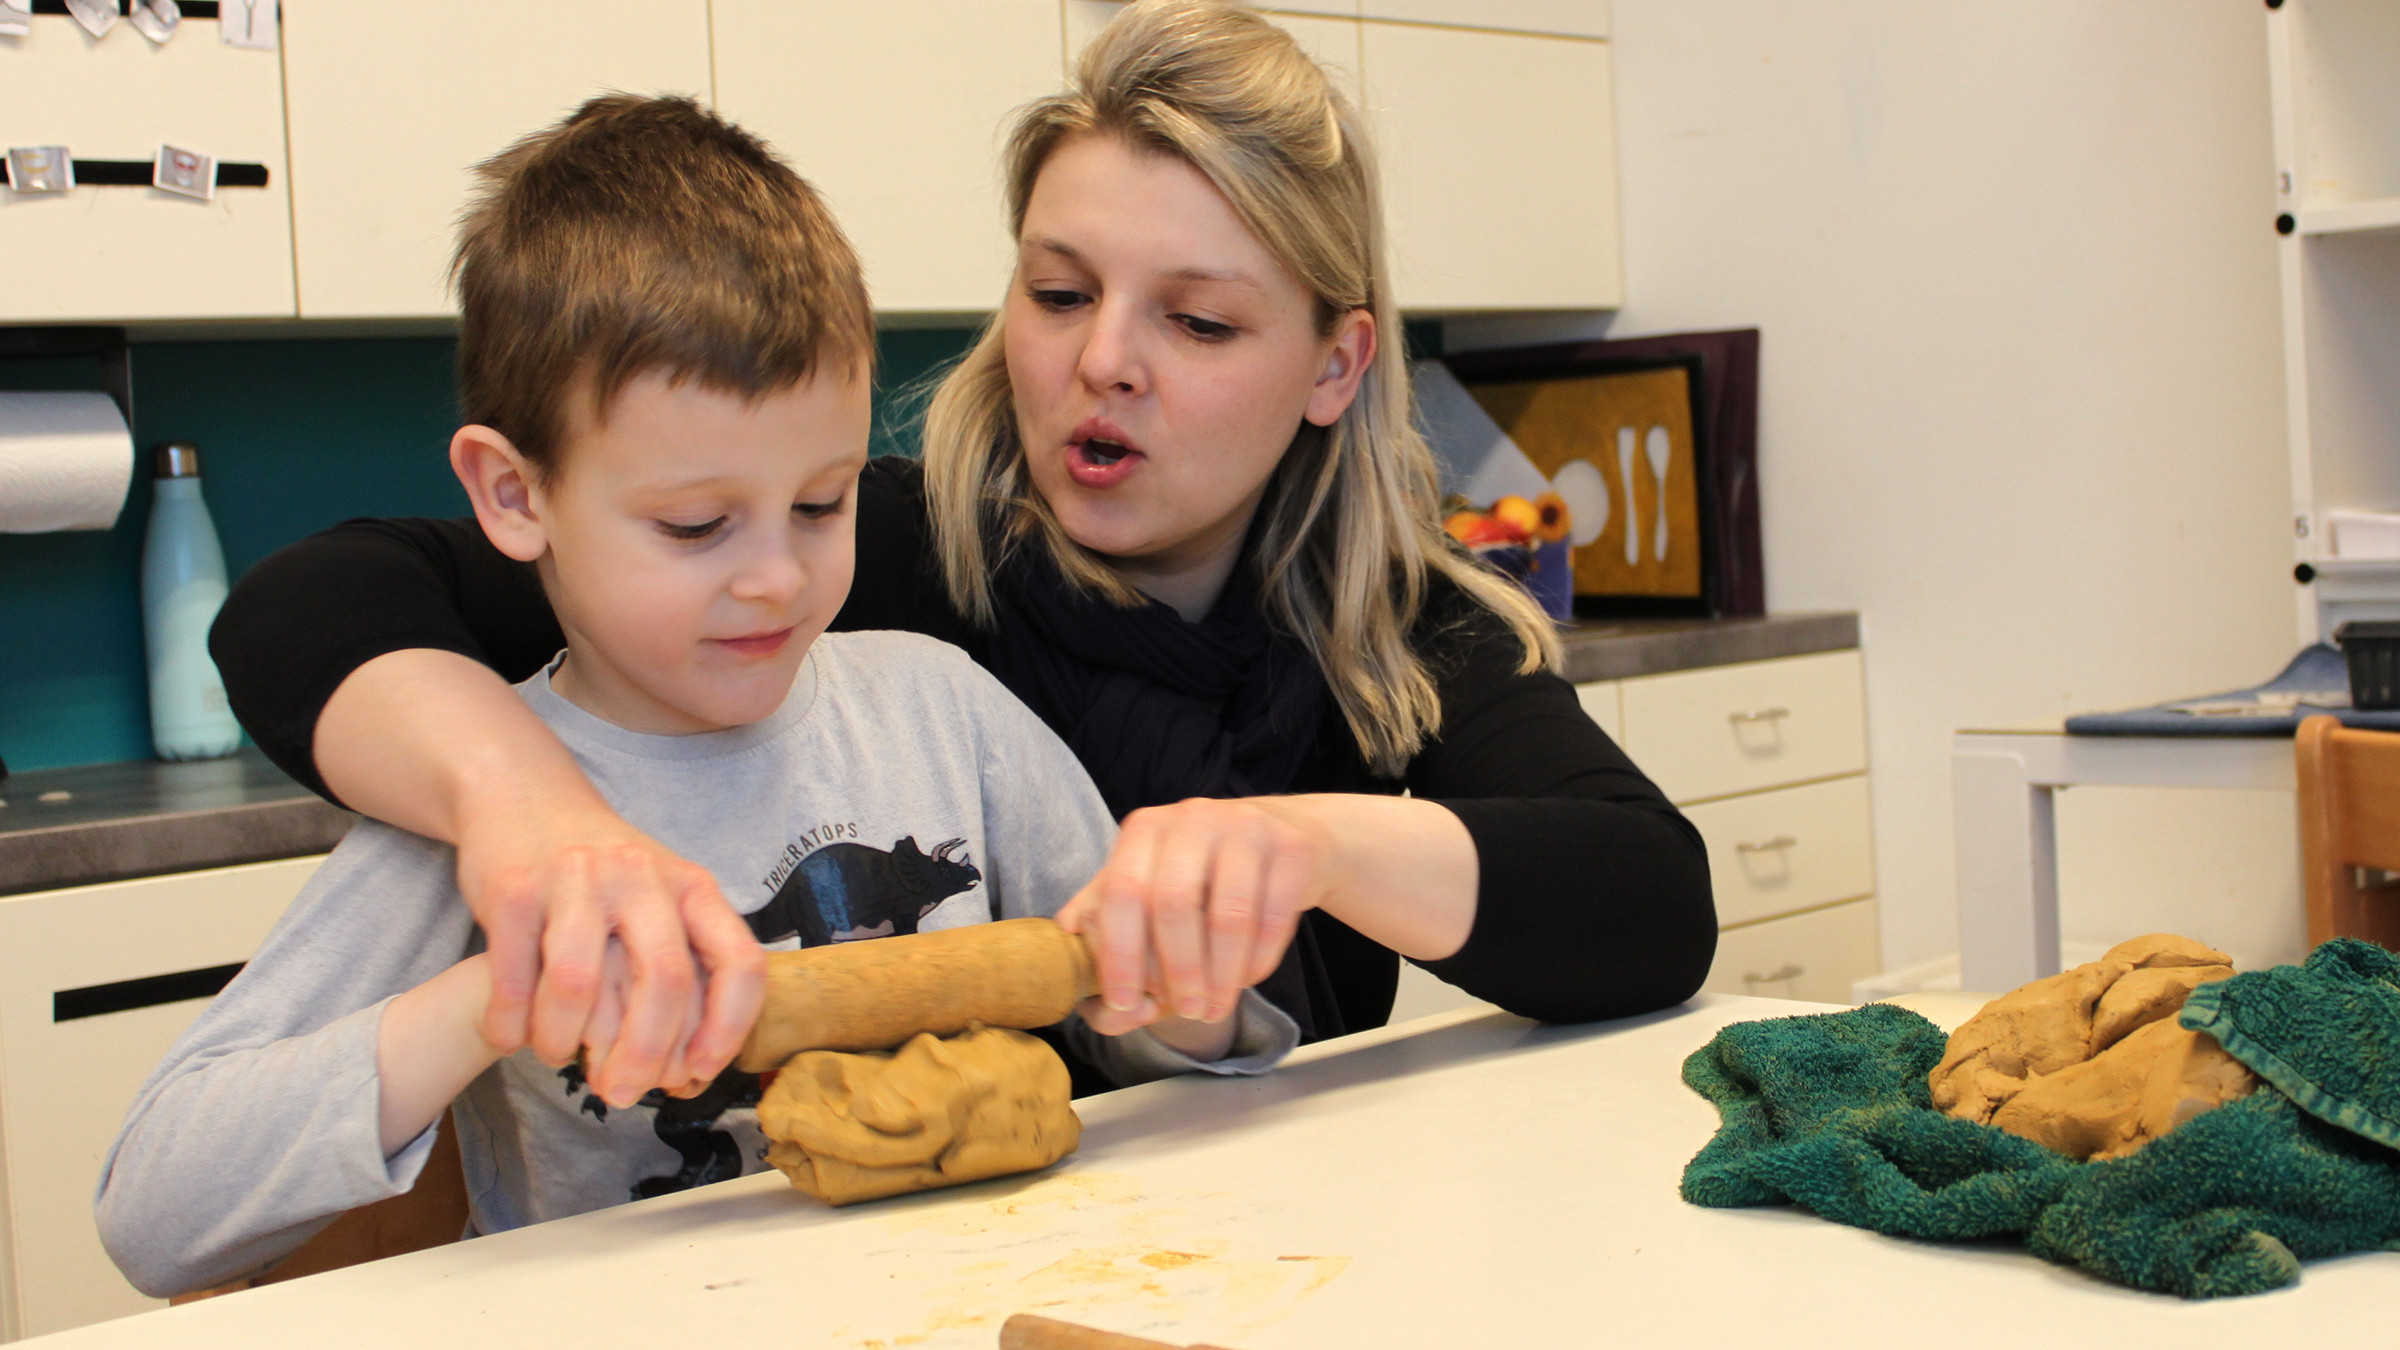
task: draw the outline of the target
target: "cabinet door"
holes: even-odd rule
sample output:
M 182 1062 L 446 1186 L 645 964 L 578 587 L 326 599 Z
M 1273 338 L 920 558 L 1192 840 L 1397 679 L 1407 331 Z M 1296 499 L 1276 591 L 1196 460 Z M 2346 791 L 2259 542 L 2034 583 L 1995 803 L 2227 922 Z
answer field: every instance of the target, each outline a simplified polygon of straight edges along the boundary
M 1867 768 L 1862 668 L 1858 652 L 1846 651 L 1725 666 L 1624 680 L 1622 696 L 1626 751 L 1677 804 L 1859 772 Z
M 1849 1005 L 1851 982 L 1875 973 L 1881 964 L 1875 900 L 1864 899 L 1721 931 L 1714 964 L 1704 987 L 1706 991 Z
M 1592 719 L 1612 740 L 1622 744 L 1623 736 L 1620 695 L 1620 681 L 1597 681 L 1575 685 L 1579 704 Z
M 1060 86 L 1063 43 L 1058 0 L 875 0 L 715 0 L 714 35 L 718 104 L 727 115 L 770 140 L 822 192 L 862 258 L 878 312 L 958 315 L 990 311 L 1004 295 L 1013 260 L 1000 194 L 1000 156 L 1010 112 Z
M 206 1002 L 173 985 L 126 985 L 245 961 L 323 859 L 310 857 L 0 898 L 0 1167 L 0 1293 L 0 1338 L 39 1335 L 164 1306 L 127 1286 L 100 1245 L 91 1209 L 100 1167 L 136 1092 Z
M 612 91 L 710 96 L 709 4 L 703 0 L 421 0 L 406 6 L 319 2 L 286 5 L 284 29 L 300 314 L 309 318 L 438 316 L 456 313 L 445 282 L 459 215 L 469 196 L 472 166 L 595 95 Z
M 1610 46 L 1598 41 L 1369 21 L 1362 25 L 1362 62 L 1382 155 L 1396 299 L 1415 313 L 1614 307 L 1622 302 Z
M 1609 37 L 1610 0 L 1363 0 L 1359 10 L 1366 18 L 1596 38 Z
M 1872 894 L 1874 887 L 1870 804 L 1867 776 L 1857 775 L 1814 784 L 1736 796 L 1688 807 L 1685 813 L 1701 834 L 1707 849 L 1718 921 L 1727 927 Z
M 151 161 L 162 142 L 213 156 L 222 163 L 264 164 L 267 187 L 221 187 L 208 203 L 140 186 L 83 186 L 61 196 L 0 190 L 0 242 L 7 260 L 0 296 L 0 322 L 115 321 L 138 319 L 290 318 L 294 312 L 292 255 L 283 130 L 283 84 L 276 53 L 222 45 L 213 21 L 191 20 L 175 40 L 156 48 L 125 22 L 95 41 L 69 17 L 37 15 L 28 36 L 0 41 L 0 115 L 8 146 L 64 145 L 79 159 Z

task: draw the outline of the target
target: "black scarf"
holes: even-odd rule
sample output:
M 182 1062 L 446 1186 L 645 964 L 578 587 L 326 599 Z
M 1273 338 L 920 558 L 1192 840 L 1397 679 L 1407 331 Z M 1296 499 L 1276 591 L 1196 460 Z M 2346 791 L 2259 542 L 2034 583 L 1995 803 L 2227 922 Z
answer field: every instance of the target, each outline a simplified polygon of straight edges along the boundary
M 1060 736 L 1089 771 L 1111 811 L 1120 819 L 1136 809 L 1197 797 L 1228 798 L 1290 792 L 1315 745 L 1330 696 L 1319 668 L 1300 643 L 1277 631 L 1258 607 L 1258 582 L 1247 564 L 1236 571 L 1208 616 L 1194 624 L 1160 601 L 1122 608 L 1068 584 L 1038 542 L 1011 550 L 996 576 L 997 623 L 989 636 L 989 668 Z M 1306 1040 L 1341 1033 L 1330 983 L 1312 931 L 1304 923 L 1280 967 L 1258 986 L 1262 995 L 1293 1016 Z

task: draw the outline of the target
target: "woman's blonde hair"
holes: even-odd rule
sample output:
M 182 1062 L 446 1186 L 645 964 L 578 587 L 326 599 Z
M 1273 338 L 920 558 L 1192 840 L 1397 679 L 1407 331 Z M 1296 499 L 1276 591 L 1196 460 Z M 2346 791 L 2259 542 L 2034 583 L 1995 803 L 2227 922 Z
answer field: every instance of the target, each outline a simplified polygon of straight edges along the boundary
M 1360 114 L 1288 35 L 1245 7 L 1209 0 L 1141 0 L 1117 17 L 1081 54 L 1069 89 L 1021 112 L 1005 154 L 1011 233 L 1020 231 L 1036 177 L 1051 153 L 1071 138 L 1098 133 L 1187 163 L 1210 180 L 1256 237 L 1315 295 L 1323 335 L 1348 311 L 1369 310 L 1377 330 L 1376 353 L 1349 408 L 1331 428 L 1303 424 L 1271 477 L 1251 535 L 1252 563 L 1268 620 L 1303 644 L 1322 672 L 1370 767 L 1396 776 L 1440 724 L 1441 708 L 1433 677 L 1408 641 L 1424 604 L 1428 572 L 1440 574 L 1505 622 L 1522 642 L 1524 672 L 1558 663 L 1556 629 L 1518 586 L 1452 549 L 1439 526 L 1435 463 L 1412 419 L 1403 337 L 1388 283 L 1377 170 Z M 1072 541 L 1029 480 L 1014 418 L 1001 318 L 995 317 L 929 401 L 923 430 L 930 513 L 951 599 L 978 624 L 993 622 L 993 554 L 1039 540 L 1068 581 L 1124 605 L 1143 600 L 1102 558 Z

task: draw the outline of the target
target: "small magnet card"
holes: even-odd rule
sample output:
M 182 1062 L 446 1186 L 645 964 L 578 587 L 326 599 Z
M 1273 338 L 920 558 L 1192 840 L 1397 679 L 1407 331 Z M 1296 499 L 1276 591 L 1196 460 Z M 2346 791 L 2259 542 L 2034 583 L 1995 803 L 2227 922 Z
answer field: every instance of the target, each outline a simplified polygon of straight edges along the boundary
M 158 189 L 202 201 L 212 200 L 216 184 L 216 162 L 212 156 L 162 143 L 155 156 L 153 184 Z
M 75 186 L 72 161 L 66 146 L 10 147 L 7 158 L 11 187 L 19 194 L 50 193 L 66 193 Z
M 277 48 L 278 0 L 219 0 L 220 39 L 226 45 L 264 50 Z
M 118 21 L 119 13 L 116 0 L 66 0 L 66 8 L 75 21 L 95 38 L 104 37 Z
M 127 16 L 130 23 L 155 45 L 162 45 L 172 39 L 179 27 L 181 16 L 177 0 L 136 0 Z
M 24 36 L 30 34 L 30 24 L 32 0 L 0 0 L 0 35 L 13 36 Z

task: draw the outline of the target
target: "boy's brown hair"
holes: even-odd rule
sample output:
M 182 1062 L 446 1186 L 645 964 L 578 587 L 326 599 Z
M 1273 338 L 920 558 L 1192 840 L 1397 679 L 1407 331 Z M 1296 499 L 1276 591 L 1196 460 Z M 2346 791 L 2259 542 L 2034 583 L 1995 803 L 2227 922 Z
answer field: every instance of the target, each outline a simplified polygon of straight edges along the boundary
M 653 370 L 752 399 L 787 388 L 829 365 L 846 374 L 870 374 L 874 355 L 873 317 L 857 257 L 817 193 L 760 140 L 686 98 L 616 96 L 593 98 L 556 126 L 528 135 L 476 169 L 482 188 L 465 215 L 452 271 L 463 304 L 457 367 L 463 417 L 503 433 L 540 475 L 556 473 L 568 398 L 587 396 L 596 419 L 629 380 Z

